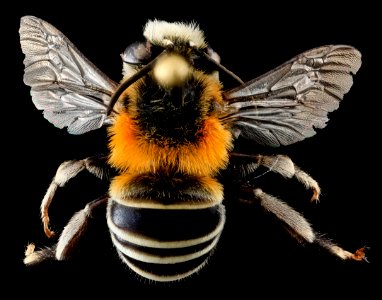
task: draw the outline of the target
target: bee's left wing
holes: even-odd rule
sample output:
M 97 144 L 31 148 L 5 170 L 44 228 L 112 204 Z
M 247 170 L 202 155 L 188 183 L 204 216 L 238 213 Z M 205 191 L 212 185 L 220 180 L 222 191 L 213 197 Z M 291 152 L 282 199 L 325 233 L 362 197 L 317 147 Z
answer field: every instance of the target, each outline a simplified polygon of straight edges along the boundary
M 351 46 L 335 45 L 329 45 L 306 51 L 271 71 L 237 88 L 228 91 L 223 94 L 226 104 L 220 113 L 223 123 L 230 125 L 236 136 L 241 136 L 253 140 L 262 145 L 273 146 L 288 145 L 302 140 L 315 134 L 314 128 L 324 128 L 328 119 L 327 114 L 337 109 L 342 98 L 349 90 L 353 82 L 351 73 L 355 74 L 361 66 L 361 53 Z
M 19 34 L 22 50 L 25 55 L 24 63 L 25 67 L 24 82 L 31 87 L 32 100 L 37 108 L 44 111 L 44 117 L 59 128 L 67 127 L 70 134 L 81 134 L 99 128 L 103 125 L 112 122 L 106 113 L 111 96 L 117 88 L 117 84 L 106 76 L 79 51 L 63 34 L 50 24 L 38 18 L 31 16 L 26 16 L 21 19 Z

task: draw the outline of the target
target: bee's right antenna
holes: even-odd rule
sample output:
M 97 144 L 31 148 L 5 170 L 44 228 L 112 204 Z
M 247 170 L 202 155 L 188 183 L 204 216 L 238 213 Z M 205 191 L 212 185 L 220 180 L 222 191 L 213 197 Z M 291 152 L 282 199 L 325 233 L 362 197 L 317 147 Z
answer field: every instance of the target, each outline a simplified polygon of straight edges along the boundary
M 199 55 L 200 54 L 210 62 L 216 66 L 217 68 L 226 73 L 232 77 L 240 83 L 240 84 L 244 84 L 244 82 L 241 78 L 218 62 L 214 60 L 211 56 L 206 53 L 202 51 L 199 51 Z

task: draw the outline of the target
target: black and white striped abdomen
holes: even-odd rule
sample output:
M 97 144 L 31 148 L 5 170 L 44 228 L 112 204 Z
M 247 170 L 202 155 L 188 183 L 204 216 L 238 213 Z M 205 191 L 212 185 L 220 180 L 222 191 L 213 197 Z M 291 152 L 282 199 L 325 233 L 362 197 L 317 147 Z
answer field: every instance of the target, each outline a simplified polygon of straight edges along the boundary
M 146 278 L 157 281 L 169 281 L 178 280 L 188 276 L 202 268 L 218 241 L 225 222 L 225 213 L 223 204 L 218 204 L 210 207 L 194 209 L 175 209 L 141 208 L 127 206 L 111 199 L 108 206 L 107 218 L 112 240 L 121 258 L 133 271 Z

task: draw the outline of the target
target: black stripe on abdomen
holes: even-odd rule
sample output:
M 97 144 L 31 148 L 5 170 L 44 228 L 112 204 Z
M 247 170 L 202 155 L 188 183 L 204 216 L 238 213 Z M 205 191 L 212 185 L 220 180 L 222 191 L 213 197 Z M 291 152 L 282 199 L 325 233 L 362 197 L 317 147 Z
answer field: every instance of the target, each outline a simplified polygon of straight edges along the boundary
M 107 219 L 113 242 L 121 258 L 129 267 L 142 276 L 157 281 L 169 281 L 181 279 L 192 274 L 201 268 L 215 247 L 223 228 L 225 220 L 224 206 L 220 204 L 208 208 L 183 210 L 177 209 L 150 209 L 129 207 L 111 200 L 108 206 Z
M 210 207 L 203 209 L 148 209 L 131 207 L 122 205 L 114 201 L 110 209 L 111 217 L 112 221 L 117 227 L 125 229 L 136 234 L 140 234 L 163 241 L 193 239 L 207 234 L 214 230 L 219 222 L 221 217 L 217 206 Z

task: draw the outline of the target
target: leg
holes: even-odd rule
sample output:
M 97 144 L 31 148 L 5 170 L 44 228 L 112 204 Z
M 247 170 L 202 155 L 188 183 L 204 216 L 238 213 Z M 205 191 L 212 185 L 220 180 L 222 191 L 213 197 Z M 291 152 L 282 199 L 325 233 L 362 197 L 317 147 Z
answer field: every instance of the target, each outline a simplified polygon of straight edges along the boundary
M 286 178 L 290 178 L 294 177 L 300 182 L 308 189 L 313 189 L 313 195 L 310 201 L 318 201 L 320 194 L 320 188 L 318 184 L 310 175 L 303 171 L 294 164 L 290 158 L 284 155 L 265 156 L 261 155 L 248 155 L 235 153 L 231 153 L 232 156 L 244 159 L 246 163 L 242 167 L 245 173 L 250 174 L 260 166 L 263 166 L 269 169 L 269 171 L 275 172 L 281 175 Z
M 41 262 L 47 259 L 65 260 L 69 257 L 71 252 L 75 247 L 80 238 L 84 233 L 86 229 L 88 222 L 93 210 L 100 205 L 104 203 L 108 200 L 108 196 L 106 195 L 87 204 L 84 209 L 75 213 L 63 230 L 63 231 L 56 245 L 50 248 L 46 248 L 35 252 L 35 248 L 34 244 L 28 245 L 25 254 L 24 263 L 27 265 L 33 265 Z
M 260 189 L 255 189 L 253 192 L 255 197 L 260 203 L 266 211 L 270 212 L 275 215 L 278 219 L 284 223 L 291 234 L 293 236 L 300 241 L 311 243 L 316 243 L 328 250 L 333 254 L 344 260 L 348 259 L 360 261 L 362 260 L 366 260 L 364 247 L 359 249 L 354 253 L 345 250 L 328 240 L 316 236 L 316 235 L 311 226 L 305 218 L 285 203 L 277 198 L 265 193 Z
M 80 160 L 75 160 L 67 161 L 61 164 L 58 169 L 55 176 L 52 181 L 42 201 L 40 208 L 41 216 L 43 223 L 45 233 L 48 237 L 52 237 L 55 233 L 49 229 L 49 217 L 48 210 L 53 198 L 56 191 L 58 187 L 63 187 L 68 181 L 76 176 L 85 169 L 92 174 L 101 179 L 105 177 L 107 172 L 106 157 L 93 157 Z

